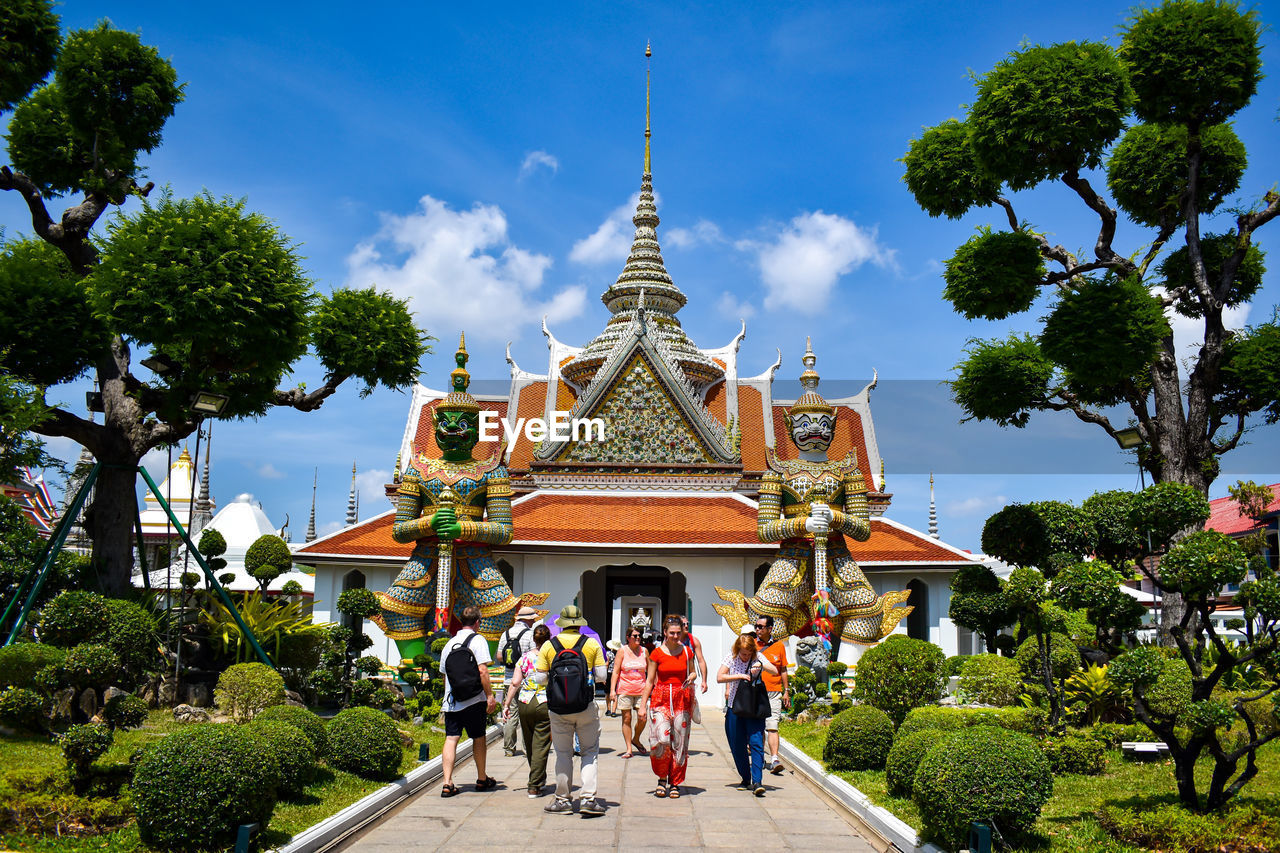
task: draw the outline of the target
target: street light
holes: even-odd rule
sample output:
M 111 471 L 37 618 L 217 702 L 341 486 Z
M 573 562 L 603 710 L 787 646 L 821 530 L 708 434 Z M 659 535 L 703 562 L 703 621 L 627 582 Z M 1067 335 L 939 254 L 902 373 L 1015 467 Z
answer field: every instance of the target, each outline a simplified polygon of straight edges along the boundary
M 230 398 L 228 396 L 206 391 L 201 391 L 195 395 L 190 406 L 191 410 L 202 414 L 217 415 L 221 413 L 228 403 Z
M 1121 448 L 1127 450 L 1135 449 L 1144 443 L 1138 428 L 1128 428 L 1116 432 L 1115 437 Z

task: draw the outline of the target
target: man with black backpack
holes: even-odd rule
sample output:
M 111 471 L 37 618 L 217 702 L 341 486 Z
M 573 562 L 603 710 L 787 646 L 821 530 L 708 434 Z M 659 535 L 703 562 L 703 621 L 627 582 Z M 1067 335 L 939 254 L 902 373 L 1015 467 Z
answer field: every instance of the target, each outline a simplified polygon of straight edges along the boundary
M 581 755 L 581 785 L 579 791 L 579 813 L 585 817 L 603 815 L 606 807 L 597 797 L 597 763 L 600 733 L 599 711 L 594 700 L 596 682 L 602 683 L 607 676 L 606 658 L 596 639 L 583 636 L 578 629 L 588 624 L 578 607 L 570 605 L 562 609 L 555 624 L 563 630 L 541 647 L 535 673 L 536 681 L 546 684 L 552 743 L 556 753 L 556 797 L 543 808 L 549 813 L 573 814 L 570 794 L 573 768 L 574 740 L 576 735 Z
M 477 771 L 476 791 L 488 791 L 497 787 L 498 781 L 486 774 L 486 715 L 496 710 L 496 700 L 491 684 L 487 665 L 492 661 L 487 641 L 475 632 L 481 614 L 477 607 L 468 604 L 459 615 L 460 629 L 441 651 L 440 670 L 443 675 L 444 697 L 443 705 L 446 738 L 442 753 L 443 782 L 441 797 L 454 797 L 460 792 L 452 778 L 458 743 L 464 731 L 473 741 L 473 755 Z
M 504 684 L 509 687 L 512 681 L 516 665 L 524 653 L 534 649 L 533 628 L 539 617 L 539 612 L 527 605 L 520 608 L 515 621 L 499 638 L 497 648 L 497 656 L 503 663 L 505 678 Z M 505 756 L 515 755 L 519 722 L 519 717 L 514 702 L 504 705 L 503 730 L 503 743 Z

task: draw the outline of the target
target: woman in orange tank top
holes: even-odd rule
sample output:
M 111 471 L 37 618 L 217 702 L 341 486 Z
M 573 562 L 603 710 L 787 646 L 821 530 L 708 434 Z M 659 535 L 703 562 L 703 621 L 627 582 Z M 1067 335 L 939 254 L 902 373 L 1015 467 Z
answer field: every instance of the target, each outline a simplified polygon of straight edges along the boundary
M 683 628 L 678 616 L 669 616 L 665 622 L 663 643 L 650 654 L 646 686 L 640 700 L 639 712 L 642 716 L 648 711 L 650 730 L 649 738 L 651 765 L 658 778 L 655 796 L 677 798 L 681 795 L 679 786 L 684 783 L 687 765 L 694 683 L 697 677 L 693 656 L 681 642 Z

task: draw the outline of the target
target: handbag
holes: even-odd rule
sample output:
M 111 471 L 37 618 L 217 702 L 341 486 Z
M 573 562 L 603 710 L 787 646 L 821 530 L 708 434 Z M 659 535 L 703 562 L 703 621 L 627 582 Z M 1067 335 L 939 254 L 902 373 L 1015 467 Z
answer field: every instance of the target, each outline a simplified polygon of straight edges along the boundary
M 765 720 L 770 714 L 770 705 L 767 690 L 760 676 L 757 672 L 748 681 L 739 683 L 732 702 L 731 710 L 734 715 L 741 718 Z

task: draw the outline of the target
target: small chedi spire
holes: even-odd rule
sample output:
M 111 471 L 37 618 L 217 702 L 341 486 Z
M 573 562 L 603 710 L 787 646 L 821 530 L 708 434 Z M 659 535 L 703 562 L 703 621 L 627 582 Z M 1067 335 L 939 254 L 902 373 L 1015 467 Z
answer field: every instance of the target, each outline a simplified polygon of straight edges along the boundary
M 316 500 L 318 477 L 318 467 L 313 470 L 313 494 L 310 511 L 309 521 L 305 536 L 305 542 L 312 542 L 317 538 L 315 522 L 316 518 Z
M 353 461 L 351 486 L 349 494 L 346 518 L 346 524 L 349 525 L 355 524 L 358 519 L 357 499 L 356 490 L 356 477 L 357 469 L 355 461 Z
M 562 366 L 561 373 L 569 381 L 583 388 L 587 387 L 616 344 L 624 335 L 637 310 L 640 291 L 645 291 L 645 310 L 650 312 L 652 334 L 661 336 L 687 378 L 695 387 L 705 388 L 724 378 L 724 370 L 695 346 L 681 327 L 676 314 L 687 303 L 687 298 L 674 283 L 665 266 L 657 236 L 658 217 L 651 172 L 651 97 L 650 72 L 646 66 L 646 110 L 644 165 L 639 199 L 633 221 L 635 232 L 628 258 L 614 284 L 600 297 L 613 316 L 603 333 L 590 342 L 581 353 Z M 646 65 L 652 54 L 651 45 L 646 45 Z
M 930 474 L 930 493 L 929 516 L 929 522 L 928 531 L 930 536 L 935 539 L 939 538 L 934 487 L 934 480 L 933 471 Z
M 817 360 L 812 348 L 811 337 L 806 336 L 806 350 L 802 360 L 805 369 L 799 377 L 799 381 L 805 390 L 796 402 L 788 411 L 792 415 L 806 412 L 816 414 L 825 414 L 835 417 L 835 408 L 823 398 L 817 389 L 821 378 L 814 368 Z

